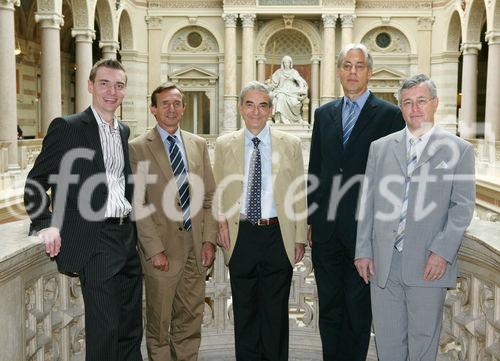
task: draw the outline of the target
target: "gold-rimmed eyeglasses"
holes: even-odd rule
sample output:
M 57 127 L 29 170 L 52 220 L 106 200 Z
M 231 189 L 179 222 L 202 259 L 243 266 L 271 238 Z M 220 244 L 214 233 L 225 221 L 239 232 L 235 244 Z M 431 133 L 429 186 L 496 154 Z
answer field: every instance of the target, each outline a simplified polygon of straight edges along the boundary
M 404 100 L 401 104 L 401 106 L 405 109 L 410 109 L 414 107 L 414 105 L 415 105 L 420 108 L 424 107 L 427 103 L 435 98 L 435 97 L 426 98 L 422 97 L 418 98 L 417 97 L 416 101 L 408 100 Z

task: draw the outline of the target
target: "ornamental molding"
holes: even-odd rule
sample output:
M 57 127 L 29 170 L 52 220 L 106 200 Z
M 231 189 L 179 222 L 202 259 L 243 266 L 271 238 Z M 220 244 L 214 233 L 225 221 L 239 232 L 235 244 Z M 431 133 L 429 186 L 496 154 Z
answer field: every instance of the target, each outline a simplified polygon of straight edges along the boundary
M 15 10 L 16 5 L 18 8 L 20 5 L 20 0 L 0 0 L 0 9 L 11 10 Z
M 188 1 L 182 0 L 147 0 L 148 8 L 153 9 L 159 9 L 164 8 L 162 9 L 181 8 L 223 8 L 223 0 L 186 0 Z
M 426 1 L 404 0 L 395 0 L 391 1 L 381 0 L 356 0 L 356 8 L 363 8 L 400 9 L 432 9 L 432 1 Z
M 376 27 L 378 28 L 373 29 L 364 36 L 361 42 L 366 45 L 368 49 L 372 52 L 381 53 L 411 53 L 411 47 L 409 41 L 403 33 L 397 29 L 389 26 Z M 377 43 L 377 36 L 382 33 L 386 33 L 390 39 L 390 43 L 384 48 L 380 47 Z
M 283 17 L 284 23 L 284 27 L 287 29 L 293 28 L 293 21 L 295 16 L 293 15 L 285 15 L 284 13 Z
M 224 2 L 224 6 L 255 6 L 256 4 L 256 0 L 225 0 Z
M 169 42 L 168 48 L 170 53 L 188 52 L 191 53 L 217 53 L 219 49 L 218 43 L 214 35 L 204 28 L 197 26 L 191 26 L 183 28 L 174 34 Z M 192 33 L 197 33 L 195 34 L 199 39 L 199 44 L 195 44 L 195 47 L 189 44 L 188 37 Z
M 81 29 L 73 28 L 71 31 L 71 36 L 74 37 L 76 42 L 91 42 L 96 39 L 96 34 L 95 30 L 91 29 Z
M 119 44 L 117 41 L 111 40 L 103 40 L 99 42 L 99 48 L 104 49 L 102 48 L 106 48 L 105 50 L 111 51 L 110 50 L 116 51 L 119 50 Z
M 481 50 L 482 46 L 483 45 L 479 42 L 470 42 L 466 43 L 462 43 L 460 47 L 460 51 L 461 50 L 463 55 L 473 54 L 476 55 L 478 54 L 479 50 Z
M 335 6 L 336 7 L 350 7 L 354 8 L 356 5 L 356 0 L 323 0 L 322 2 L 323 6 L 327 6 L 331 7 Z
M 342 27 L 353 27 L 353 24 L 356 17 L 356 15 L 352 14 L 341 14 L 340 16 Z
M 500 44 L 500 31 L 487 31 L 485 35 L 485 41 L 488 42 L 488 45 L 496 45 Z

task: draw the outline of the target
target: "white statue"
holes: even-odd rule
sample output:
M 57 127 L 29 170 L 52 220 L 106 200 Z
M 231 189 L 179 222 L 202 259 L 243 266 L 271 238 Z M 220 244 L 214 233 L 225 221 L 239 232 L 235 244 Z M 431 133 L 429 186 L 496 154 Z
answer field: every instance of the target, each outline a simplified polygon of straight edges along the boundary
M 285 124 L 296 123 L 302 124 L 304 121 L 301 115 L 303 101 L 307 96 L 308 86 L 306 82 L 293 67 L 291 56 L 284 56 L 281 63 L 281 68 L 275 71 L 272 76 L 270 84 L 274 98 L 273 103 L 273 119 L 276 124 L 281 123 Z

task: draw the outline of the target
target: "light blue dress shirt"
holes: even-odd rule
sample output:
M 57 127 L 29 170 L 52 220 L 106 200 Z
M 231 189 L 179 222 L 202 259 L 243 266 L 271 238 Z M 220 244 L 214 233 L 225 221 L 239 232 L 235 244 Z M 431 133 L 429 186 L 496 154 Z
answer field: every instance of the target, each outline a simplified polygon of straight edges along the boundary
M 181 156 L 183 160 L 185 168 L 188 173 L 189 169 L 189 166 L 187 160 L 187 159 L 180 132 L 180 128 L 178 127 L 175 133 L 171 134 L 166 131 L 158 125 L 156 127 L 159 133 L 166 150 L 167 154 L 167 158 L 170 160 L 169 151 L 170 143 L 166 138 L 170 135 L 175 135 L 176 137 L 176 141 L 175 142 L 180 150 Z
M 274 200 L 272 176 L 272 151 L 270 131 L 269 126 L 266 125 L 257 136 L 260 140 L 259 149 L 261 154 L 262 180 L 261 203 L 261 218 L 267 219 L 268 218 L 277 217 L 276 205 Z M 240 213 L 246 215 L 247 210 L 248 184 L 248 178 L 251 155 L 253 154 L 254 146 L 252 140 L 255 136 L 245 128 L 244 133 L 244 169 L 243 190 L 244 194 L 241 205 Z

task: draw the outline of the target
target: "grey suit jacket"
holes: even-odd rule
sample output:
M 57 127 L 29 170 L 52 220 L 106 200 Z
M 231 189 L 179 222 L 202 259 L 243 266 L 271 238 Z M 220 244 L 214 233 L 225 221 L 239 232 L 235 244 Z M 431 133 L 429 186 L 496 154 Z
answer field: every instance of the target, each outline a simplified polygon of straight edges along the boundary
M 404 245 L 402 253 L 403 261 L 402 278 L 408 286 L 433 287 L 452 287 L 456 286 L 457 268 L 456 257 L 466 228 L 470 223 L 473 213 L 475 200 L 474 157 L 473 147 L 467 142 L 436 126 L 436 127 L 418 161 L 410 184 Z M 370 149 L 362 195 L 357 234 L 355 259 L 367 257 L 374 260 L 375 276 L 371 279 L 381 287 L 385 287 L 389 273 L 394 246 L 405 190 L 405 178 L 407 174 L 406 157 L 406 134 L 404 129 L 373 142 Z M 440 280 L 428 281 L 423 280 L 424 267 L 431 251 L 444 258 L 448 263 L 446 272 Z

